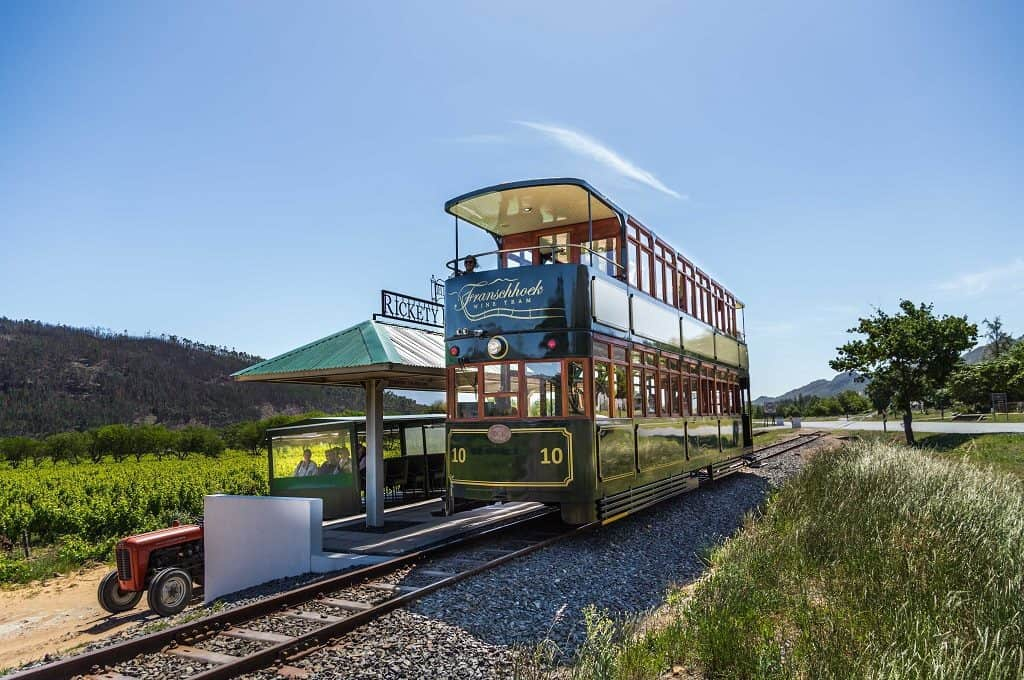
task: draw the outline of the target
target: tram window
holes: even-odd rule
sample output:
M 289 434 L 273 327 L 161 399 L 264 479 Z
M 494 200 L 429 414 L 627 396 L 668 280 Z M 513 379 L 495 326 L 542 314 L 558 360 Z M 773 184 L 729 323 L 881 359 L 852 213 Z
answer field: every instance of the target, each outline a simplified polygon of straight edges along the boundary
M 609 356 L 609 344 L 597 341 L 593 341 L 593 357 L 598 358 L 607 359 Z
M 561 389 L 561 362 L 526 362 L 525 369 L 526 395 L 529 417 L 540 417 L 563 416 L 562 410 Z
M 594 366 L 593 388 L 594 394 L 594 411 L 595 417 L 610 417 L 611 383 L 610 367 L 609 364 L 595 361 Z
M 635 417 L 642 417 L 644 414 L 644 402 L 642 378 L 642 370 L 635 366 L 632 370 L 632 384 L 633 406 L 633 413 Z
M 571 255 L 568 247 L 570 243 L 570 232 L 555 233 L 557 234 L 544 235 L 539 237 L 539 242 L 541 257 L 540 263 L 543 264 L 555 262 L 560 263 L 569 263 L 571 260 Z M 546 254 L 550 254 L 550 256 L 546 258 Z
M 573 416 L 586 415 L 585 396 L 585 371 L 584 364 L 579 361 L 571 361 L 567 363 L 567 395 L 568 415 Z
M 672 411 L 671 396 L 671 381 L 668 373 L 663 372 L 659 374 L 659 394 L 660 412 L 662 416 L 670 415 Z
M 680 404 L 680 379 L 678 375 L 672 374 L 670 377 L 670 397 L 671 401 L 670 408 L 673 415 L 681 415 Z
M 446 429 L 445 425 L 432 425 L 425 427 L 425 442 L 427 454 L 444 454 L 446 451 Z
M 657 366 L 657 355 L 653 353 L 649 352 L 644 352 L 643 356 L 644 358 L 644 364 L 650 366 Z
M 504 364 L 484 364 L 484 417 L 513 417 L 518 416 L 519 363 L 506 363 Z
M 479 408 L 478 393 L 478 368 L 455 368 L 456 405 L 455 414 L 457 418 L 472 418 L 477 417 Z
M 616 276 L 618 273 L 616 264 L 618 259 L 617 254 L 617 239 L 613 238 L 606 238 L 604 239 L 597 239 L 586 243 L 586 247 L 594 253 L 593 264 L 594 267 L 610 276 Z M 586 262 L 590 263 L 589 254 L 584 252 L 581 257 L 586 257 Z
M 617 345 L 612 345 L 612 358 L 614 361 L 627 362 L 627 357 L 626 350 L 624 347 Z
M 613 394 L 614 404 L 614 417 L 623 418 L 629 417 L 628 399 L 629 389 L 627 378 L 627 368 L 622 365 L 614 365 L 614 372 Z
M 655 371 L 645 371 L 646 402 L 646 416 L 655 416 L 657 413 L 657 386 L 656 382 L 657 374 Z
M 412 426 L 403 428 L 402 433 L 404 441 L 405 455 L 422 455 L 424 452 L 423 426 Z
M 653 274 L 654 283 L 652 291 L 653 296 L 658 299 L 663 299 L 664 289 L 663 283 L 665 263 L 660 251 L 654 261 Z M 659 246 L 659 252 L 661 249 Z
M 533 249 L 522 249 L 506 253 L 505 256 L 506 268 L 512 268 L 533 265 Z
M 628 282 L 630 286 L 637 287 L 639 279 L 639 244 L 631 240 L 628 245 Z
M 502 364 L 488 364 L 484 365 L 484 392 L 488 394 L 499 393 L 518 393 L 519 363 L 504 363 Z

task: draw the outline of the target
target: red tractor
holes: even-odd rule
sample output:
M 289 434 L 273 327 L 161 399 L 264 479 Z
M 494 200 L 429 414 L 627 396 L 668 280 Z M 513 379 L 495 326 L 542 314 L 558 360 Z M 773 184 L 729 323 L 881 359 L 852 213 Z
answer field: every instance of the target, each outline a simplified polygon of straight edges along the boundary
M 176 522 L 172 527 L 128 537 L 118 542 L 115 549 L 117 569 L 106 575 L 98 587 L 98 599 L 102 608 L 111 613 L 119 613 L 133 609 L 147 591 L 149 608 L 161 616 L 171 616 L 183 610 L 191 599 L 194 584 L 203 584 L 203 528 L 199 525 L 180 525 Z

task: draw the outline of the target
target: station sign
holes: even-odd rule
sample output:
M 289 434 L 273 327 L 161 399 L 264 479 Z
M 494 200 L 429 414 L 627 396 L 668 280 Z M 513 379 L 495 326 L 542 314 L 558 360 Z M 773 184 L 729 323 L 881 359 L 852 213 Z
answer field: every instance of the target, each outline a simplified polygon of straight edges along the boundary
M 444 306 L 436 302 L 387 290 L 381 290 L 381 312 L 374 317 L 385 318 L 439 328 L 444 328 Z
M 1007 393 L 993 393 L 991 395 L 992 413 L 1008 413 L 1008 406 Z
M 775 415 L 777 408 L 775 402 L 767 402 L 763 404 L 764 413 L 767 415 Z

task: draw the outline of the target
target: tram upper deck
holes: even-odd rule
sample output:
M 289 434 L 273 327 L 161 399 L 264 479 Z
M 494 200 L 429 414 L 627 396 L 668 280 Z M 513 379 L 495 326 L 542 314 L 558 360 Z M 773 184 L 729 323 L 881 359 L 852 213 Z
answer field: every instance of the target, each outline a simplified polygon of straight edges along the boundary
M 553 330 L 596 330 L 621 338 L 633 336 L 660 348 L 718 362 L 745 372 L 748 363 L 743 324 L 743 305 L 738 299 L 679 252 L 584 181 L 566 178 L 515 182 L 484 188 L 453 198 L 444 205 L 447 212 L 492 234 L 498 248 L 482 253 L 460 254 L 456 237 L 456 258 L 447 264 L 458 278 L 448 286 L 447 340 Z M 571 344 L 582 339 L 568 336 L 562 349 L 571 352 Z M 463 354 L 449 355 L 449 364 L 461 356 L 463 361 L 473 359 Z M 536 355 L 536 346 L 526 354 Z M 581 346 L 579 354 L 590 353 Z

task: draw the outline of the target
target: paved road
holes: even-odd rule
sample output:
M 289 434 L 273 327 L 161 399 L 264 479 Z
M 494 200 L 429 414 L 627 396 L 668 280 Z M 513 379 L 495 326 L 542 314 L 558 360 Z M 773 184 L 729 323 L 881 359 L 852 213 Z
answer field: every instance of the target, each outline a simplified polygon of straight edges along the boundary
M 958 433 L 969 434 L 1000 433 L 1024 433 L 1024 423 L 1016 422 L 984 422 L 980 423 L 962 422 L 914 421 L 913 428 L 915 432 Z M 884 423 L 877 421 L 814 421 L 804 420 L 801 425 L 806 429 L 819 429 L 840 430 L 844 429 L 878 431 L 882 431 Z M 902 419 L 893 419 L 888 422 L 888 431 L 902 432 Z

